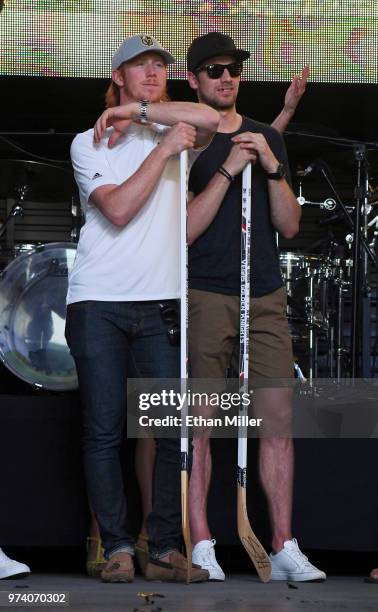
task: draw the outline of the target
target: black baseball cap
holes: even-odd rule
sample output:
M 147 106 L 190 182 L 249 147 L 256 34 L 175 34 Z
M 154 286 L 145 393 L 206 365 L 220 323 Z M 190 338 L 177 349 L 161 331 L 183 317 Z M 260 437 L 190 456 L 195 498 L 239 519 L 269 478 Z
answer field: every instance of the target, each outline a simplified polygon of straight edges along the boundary
M 210 33 L 200 36 L 194 39 L 189 48 L 187 54 L 187 67 L 190 72 L 194 72 L 206 59 L 220 55 L 228 55 L 233 57 L 240 62 L 244 61 L 250 57 L 250 52 L 242 49 L 237 49 L 233 40 L 230 36 L 217 32 L 210 32 Z

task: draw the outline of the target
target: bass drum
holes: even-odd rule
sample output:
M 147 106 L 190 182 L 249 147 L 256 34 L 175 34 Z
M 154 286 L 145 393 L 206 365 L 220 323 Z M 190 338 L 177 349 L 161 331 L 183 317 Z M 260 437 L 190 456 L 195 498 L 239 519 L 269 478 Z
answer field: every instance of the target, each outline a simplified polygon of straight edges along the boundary
M 68 285 L 68 273 L 73 265 L 76 252 L 76 245 L 71 243 L 50 243 L 36 247 L 30 252 L 20 255 L 7 266 L 1 275 L 0 286 L 0 357 L 6 367 L 19 378 L 38 388 L 57 391 L 66 391 L 76 389 L 78 385 L 76 370 L 65 339 L 66 297 Z

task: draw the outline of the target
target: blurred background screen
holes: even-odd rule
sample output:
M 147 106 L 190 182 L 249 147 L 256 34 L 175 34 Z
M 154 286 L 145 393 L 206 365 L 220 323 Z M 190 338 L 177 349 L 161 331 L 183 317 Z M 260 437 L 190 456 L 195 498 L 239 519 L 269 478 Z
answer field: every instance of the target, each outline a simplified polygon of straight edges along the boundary
M 243 76 L 244 80 L 263 81 L 287 81 L 308 62 L 311 66 L 311 79 L 317 82 L 344 83 L 378 83 L 378 0 L 229 0 L 225 1 L 173 0 L 0 0 L 0 70 L 2 75 L 85 77 L 105 78 L 110 76 L 110 62 L 113 52 L 125 37 L 140 33 L 153 35 L 176 56 L 177 64 L 170 69 L 170 78 L 182 79 L 186 76 L 185 53 L 193 37 L 212 31 L 220 31 L 231 34 L 239 46 L 252 51 Z

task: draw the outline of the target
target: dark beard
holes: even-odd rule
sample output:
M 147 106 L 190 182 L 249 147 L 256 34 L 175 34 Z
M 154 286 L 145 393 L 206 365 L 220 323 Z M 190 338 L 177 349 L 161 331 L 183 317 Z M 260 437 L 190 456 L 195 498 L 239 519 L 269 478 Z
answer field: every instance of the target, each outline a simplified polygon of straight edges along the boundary
M 206 96 L 202 94 L 201 96 L 201 100 L 200 101 L 205 104 L 206 104 L 214 109 L 219 111 L 226 110 L 233 108 L 235 103 L 234 102 L 230 103 L 220 103 L 215 100 L 211 99 Z

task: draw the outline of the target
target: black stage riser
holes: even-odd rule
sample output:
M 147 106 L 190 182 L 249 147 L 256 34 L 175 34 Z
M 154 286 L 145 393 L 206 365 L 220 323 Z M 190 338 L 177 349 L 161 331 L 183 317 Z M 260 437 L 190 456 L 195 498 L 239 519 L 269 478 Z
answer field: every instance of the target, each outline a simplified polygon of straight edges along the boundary
M 2 481 L 0 493 L 0 540 L 3 546 L 79 546 L 85 541 L 88 525 L 88 513 L 80 454 L 80 417 L 77 395 L 73 394 L 49 395 L 0 396 L 0 464 L 2 468 Z M 378 547 L 378 490 L 376 484 L 377 440 L 297 440 L 294 509 L 294 533 L 304 549 L 375 551 Z M 214 468 L 209 503 L 210 526 L 219 545 L 237 545 L 235 475 L 237 454 L 235 440 L 213 440 Z M 257 442 L 250 439 L 248 463 L 250 467 L 248 487 L 248 502 L 251 520 L 257 532 L 268 547 L 270 541 L 267 507 L 257 479 Z M 139 497 L 133 467 L 134 440 L 129 440 L 124 453 L 125 477 L 129 500 L 131 531 L 137 532 L 140 520 Z

